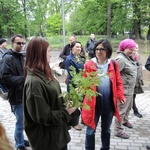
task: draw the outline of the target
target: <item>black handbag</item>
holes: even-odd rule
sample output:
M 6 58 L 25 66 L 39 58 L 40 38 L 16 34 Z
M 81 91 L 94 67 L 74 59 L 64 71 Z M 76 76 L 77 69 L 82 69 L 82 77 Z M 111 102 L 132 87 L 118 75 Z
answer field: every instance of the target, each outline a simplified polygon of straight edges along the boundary
M 77 109 L 70 115 L 72 119 L 70 121 L 68 124 L 70 126 L 76 126 L 78 123 L 80 114 L 80 110 L 78 109 Z
M 59 67 L 62 69 L 65 69 L 65 60 L 59 63 Z

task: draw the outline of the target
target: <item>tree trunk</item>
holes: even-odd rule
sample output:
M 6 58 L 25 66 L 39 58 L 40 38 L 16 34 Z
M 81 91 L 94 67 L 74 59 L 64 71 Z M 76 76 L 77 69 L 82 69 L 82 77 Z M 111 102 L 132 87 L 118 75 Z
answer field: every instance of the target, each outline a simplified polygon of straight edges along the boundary
M 140 33 L 141 35 L 140 24 L 140 19 L 141 15 L 140 17 L 140 11 L 139 7 L 136 2 L 133 2 L 133 6 L 132 4 L 133 8 L 133 12 L 134 16 L 133 23 L 133 32 L 135 35 L 135 39 L 138 40 L 139 40 L 141 36 Z M 142 0 L 137 0 L 140 1 Z
M 150 40 L 150 26 L 149 24 L 149 28 L 147 36 L 147 40 Z
M 108 0 L 107 3 L 107 38 L 110 42 L 111 38 L 111 4 L 110 0 Z
M 43 38 L 42 26 L 41 24 L 40 26 L 40 36 L 42 36 Z
M 2 33 L 2 27 L 0 23 L 0 37 L 1 39 L 3 34 Z
M 7 37 L 10 38 L 11 38 L 11 28 L 10 30 L 9 26 L 7 26 Z
M 28 29 L 27 28 L 27 20 L 26 22 L 27 18 L 26 13 L 27 15 L 26 8 L 26 0 L 23 1 L 23 5 L 24 17 L 25 20 L 24 25 L 24 35 L 26 39 L 28 35 L 27 34 Z
M 133 26 L 134 29 L 135 39 L 138 40 L 140 39 L 139 28 L 139 27 L 137 19 L 134 19 L 133 22 L 134 28 Z

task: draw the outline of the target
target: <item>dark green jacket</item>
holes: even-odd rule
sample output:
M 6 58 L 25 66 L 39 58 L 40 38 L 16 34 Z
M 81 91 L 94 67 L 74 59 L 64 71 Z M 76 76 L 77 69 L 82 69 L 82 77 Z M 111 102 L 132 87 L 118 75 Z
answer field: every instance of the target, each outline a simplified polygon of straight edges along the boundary
M 34 74 L 29 70 L 28 71 L 27 76 L 25 81 L 23 98 L 24 100 L 24 119 L 25 131 L 27 135 L 32 148 L 32 150 L 59 150 L 65 146 L 70 140 L 70 135 L 69 135 L 67 123 L 69 122 L 71 118 L 68 113 L 63 106 L 63 99 L 58 97 L 61 92 L 61 89 L 59 84 L 57 80 L 55 79 L 52 81 L 48 80 L 48 79 L 45 75 L 38 71 L 35 71 Z

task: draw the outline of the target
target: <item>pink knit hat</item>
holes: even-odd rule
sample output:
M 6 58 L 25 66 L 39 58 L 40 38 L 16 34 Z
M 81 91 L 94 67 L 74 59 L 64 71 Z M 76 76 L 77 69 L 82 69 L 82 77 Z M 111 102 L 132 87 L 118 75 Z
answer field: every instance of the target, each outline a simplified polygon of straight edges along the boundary
M 136 42 L 135 44 L 134 40 L 130 39 L 126 39 L 122 41 L 121 41 L 118 48 L 120 52 L 121 51 L 124 51 L 126 49 L 136 48 Z

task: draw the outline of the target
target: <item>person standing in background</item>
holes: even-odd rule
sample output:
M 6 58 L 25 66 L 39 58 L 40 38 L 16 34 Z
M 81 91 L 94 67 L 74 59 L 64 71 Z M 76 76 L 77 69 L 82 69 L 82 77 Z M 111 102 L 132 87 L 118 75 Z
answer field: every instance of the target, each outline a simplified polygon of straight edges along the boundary
M 139 52 L 138 54 L 138 50 L 139 48 L 137 43 L 136 46 L 135 52 L 132 57 L 135 61 L 137 66 L 137 75 L 136 82 L 134 90 L 133 99 L 133 105 L 132 110 L 133 108 L 134 115 L 140 118 L 141 118 L 143 117 L 141 113 L 139 113 L 138 108 L 137 109 L 135 98 L 136 100 L 136 94 L 140 94 L 145 92 L 144 91 L 142 87 L 144 85 L 143 80 L 143 76 L 142 65 L 140 59 Z
M 88 53 L 89 59 L 93 58 L 95 56 L 94 53 L 94 48 L 96 41 L 95 36 L 96 35 L 92 34 L 91 33 L 90 38 L 87 42 L 86 45 L 86 52 Z
M 1 38 L 0 41 L 0 65 L 2 65 L 3 61 L 2 63 L 2 59 L 4 55 L 8 50 L 7 49 L 7 40 L 3 38 Z M 0 84 L 0 96 L 4 99 L 8 99 L 8 94 L 7 90 L 2 84 L 1 82 Z
M 76 39 L 75 35 L 71 35 L 69 38 L 69 43 L 64 47 L 62 52 L 60 53 L 59 57 L 63 59 L 63 61 L 59 63 L 61 64 L 59 65 L 61 69 L 66 69 L 65 65 L 65 61 L 67 57 L 70 53 L 71 49 L 71 46 L 72 42 L 76 41 Z M 83 48 L 81 46 L 81 51 L 80 55 L 86 56 L 85 55 L 85 53 Z
M 30 146 L 28 141 L 24 139 L 24 135 L 23 130 L 24 130 L 23 121 L 23 111 L 22 100 L 24 81 L 23 68 L 24 64 L 24 60 L 23 56 L 21 52 L 24 45 L 25 44 L 23 35 L 19 34 L 17 34 L 13 36 L 11 40 L 11 45 L 12 47 L 3 58 L 3 62 L 1 66 L 1 70 L 2 82 L 4 85 L 8 90 L 8 97 L 9 101 L 12 111 L 16 118 L 15 131 L 14 136 L 15 140 L 16 150 L 26 150 L 26 147 Z
M 115 120 L 114 128 L 116 136 L 121 138 L 124 139 L 128 139 L 129 137 L 129 136 L 124 130 L 122 126 L 123 125 L 129 128 L 133 128 L 133 127 L 129 121 L 128 116 L 133 104 L 133 99 L 134 89 L 136 81 L 137 71 L 137 67 L 136 63 L 133 59 L 132 56 L 135 52 L 136 44 L 133 39 L 126 39 L 122 41 L 121 41 L 118 48 L 119 50 L 117 53 L 116 61 L 118 62 L 121 76 L 123 83 L 124 89 L 124 93 L 126 98 L 126 102 L 123 106 L 118 100 L 118 105 L 121 118 L 121 122 L 117 122 L 119 121 L 116 119 Z
M 145 64 L 145 68 L 149 71 L 150 71 L 150 54 L 147 59 Z M 150 150 L 150 145 L 149 143 L 146 147 L 148 150 Z
M 0 41 L 0 60 L 1 60 L 3 56 L 7 51 L 7 40 L 3 38 L 1 38 Z
M 76 69 L 76 73 L 80 73 L 79 72 L 81 68 L 82 71 L 85 61 L 80 55 L 81 51 L 81 43 L 77 41 L 73 41 L 75 42 L 72 42 L 70 46 L 71 50 L 70 54 L 67 57 L 65 63 L 68 74 L 67 81 L 67 92 L 69 92 L 70 91 L 69 84 L 71 84 L 76 88 L 78 88 L 74 86 L 71 80 L 72 79 L 71 72 L 71 68 L 70 68 L 71 66 L 75 68 Z M 82 130 L 82 129 L 79 125 L 79 117 L 72 119 L 69 124 L 75 129 L 78 130 Z

